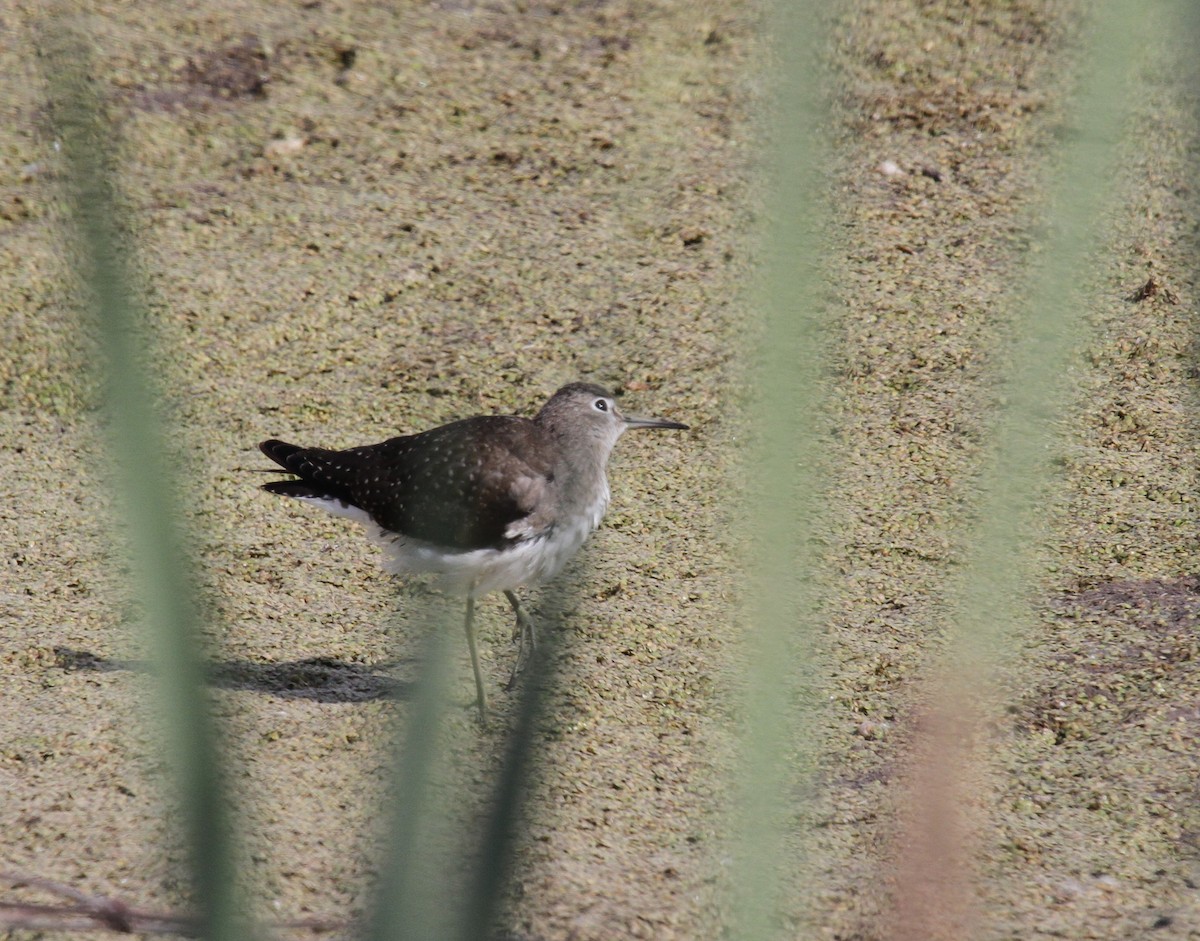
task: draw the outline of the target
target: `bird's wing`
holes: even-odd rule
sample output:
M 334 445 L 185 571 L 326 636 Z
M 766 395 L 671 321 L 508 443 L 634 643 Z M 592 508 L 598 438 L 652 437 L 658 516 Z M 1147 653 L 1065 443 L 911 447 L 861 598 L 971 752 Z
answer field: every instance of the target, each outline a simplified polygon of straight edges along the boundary
M 523 418 L 485 416 L 462 420 L 421 434 L 397 437 L 378 444 L 338 451 L 296 448 L 279 442 L 265 442 L 261 447 L 268 456 L 302 480 L 268 483 L 267 490 L 293 496 L 319 496 L 359 507 L 384 529 L 454 549 L 496 548 L 544 533 L 549 527 L 545 503 L 550 498 L 553 481 L 552 453 L 542 428 Z

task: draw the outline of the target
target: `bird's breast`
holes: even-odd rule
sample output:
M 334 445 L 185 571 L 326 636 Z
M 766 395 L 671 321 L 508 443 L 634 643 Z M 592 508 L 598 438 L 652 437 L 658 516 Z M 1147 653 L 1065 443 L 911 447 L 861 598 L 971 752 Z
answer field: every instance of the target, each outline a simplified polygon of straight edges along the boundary
M 606 481 L 602 487 L 598 488 L 593 499 L 569 513 L 560 515 L 548 533 L 537 539 L 536 562 L 536 571 L 528 581 L 532 583 L 540 583 L 548 581 L 556 576 L 579 550 L 590 534 L 598 527 L 604 516 L 610 499 L 609 489 Z

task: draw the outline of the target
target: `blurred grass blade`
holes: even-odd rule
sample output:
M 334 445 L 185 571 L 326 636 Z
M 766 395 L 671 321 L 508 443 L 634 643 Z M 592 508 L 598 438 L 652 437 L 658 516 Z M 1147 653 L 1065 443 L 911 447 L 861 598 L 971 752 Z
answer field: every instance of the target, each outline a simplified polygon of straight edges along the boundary
M 1027 294 L 1014 300 L 1015 342 L 1002 377 L 1003 405 L 991 426 L 988 453 L 978 484 L 980 496 L 961 574 L 949 587 L 950 645 L 940 669 L 931 675 L 926 693 L 913 698 L 932 704 L 912 749 L 914 765 L 907 803 L 910 821 L 902 838 L 896 890 L 896 938 L 970 937 L 981 914 L 972 898 L 971 863 L 974 852 L 968 821 L 979 776 L 971 765 L 987 759 L 967 744 L 981 740 L 994 678 L 1008 651 L 1020 650 L 1034 623 L 1031 594 L 1042 580 L 1036 566 L 1043 542 L 1044 506 L 1050 505 L 1055 473 L 1052 463 L 1072 387 L 1067 380 L 1074 359 L 1088 333 L 1086 291 L 1094 289 L 1098 279 L 1087 274 L 1103 218 L 1101 212 L 1115 174 L 1121 129 L 1131 106 L 1128 69 L 1138 61 L 1143 12 L 1131 1 L 1094 4 L 1079 56 L 1082 68 L 1070 114 L 1070 129 L 1058 154 L 1046 204 L 1052 207 Z
M 120 209 L 113 165 L 113 129 L 91 80 L 91 60 L 86 43 L 61 19 L 44 24 L 38 38 L 56 132 L 62 150 L 69 217 L 84 295 L 93 306 L 101 340 L 106 383 L 108 428 L 121 507 L 128 522 L 134 572 L 158 675 L 158 695 L 170 739 L 168 747 L 184 824 L 200 936 L 217 939 L 235 937 L 238 931 L 229 826 L 214 725 L 205 691 L 198 608 L 180 534 L 176 529 L 175 503 L 153 403 L 158 402 L 143 361 L 143 320 L 130 286 L 128 252 L 119 219 Z
M 441 855 L 432 844 L 435 818 L 445 809 L 434 793 L 434 775 L 439 759 L 439 736 L 445 714 L 450 666 L 449 636 L 454 633 L 449 615 L 433 617 L 426 637 L 407 721 L 397 732 L 394 753 L 393 787 L 384 808 L 389 820 L 374 902 L 368 914 L 367 937 L 370 941 L 425 941 L 430 938 L 445 937 L 447 914 L 457 911 L 462 901 L 448 897 L 449 885 L 440 875 Z
M 1129 69 L 1139 62 L 1138 50 L 1144 46 L 1142 6 L 1133 2 L 1110 2 L 1090 7 L 1087 44 L 1080 53 L 1082 72 L 1071 112 L 1070 132 L 1055 159 L 1057 166 L 1047 202 L 1053 209 L 1027 296 L 1017 301 L 1016 343 L 1004 383 L 1005 403 L 992 429 L 991 456 L 980 481 L 981 501 L 965 565 L 953 603 L 959 660 L 950 669 L 971 685 L 988 679 L 1012 637 L 1014 625 L 1029 623 L 1028 591 L 1036 584 L 1033 569 L 1036 544 L 1029 538 L 1054 477 L 1052 444 L 1073 386 L 1068 381 L 1072 363 L 1088 333 L 1085 289 L 1094 289 L 1098 279 L 1088 277 L 1090 253 L 1097 249 L 1103 218 L 1101 213 L 1115 175 L 1121 131 L 1131 107 Z
M 826 159 L 820 133 L 827 121 L 817 65 L 826 26 L 815 3 L 778 0 L 771 9 L 769 26 L 778 72 L 774 75 L 766 199 L 770 215 L 765 235 L 764 266 L 757 298 L 765 321 L 763 347 L 757 360 L 756 447 L 748 459 L 754 492 L 746 533 L 749 640 L 739 785 L 734 813 L 734 937 L 754 941 L 779 936 L 783 927 L 783 878 L 791 879 L 804 853 L 805 834 L 795 824 L 812 778 L 817 630 L 813 584 L 815 564 L 809 539 L 822 483 L 814 456 L 823 452 L 818 423 L 821 406 L 820 364 L 825 340 L 821 271 Z
M 556 685 L 556 650 L 563 635 L 562 614 L 575 590 L 573 579 L 568 585 L 554 584 L 543 593 L 540 612 L 539 641 L 520 685 L 515 724 L 510 732 L 502 764 L 493 787 L 489 810 L 478 845 L 479 853 L 474 879 L 468 884 L 465 916 L 460 936 L 465 941 L 490 938 L 493 934 L 500 901 L 510 878 L 526 798 L 536 783 L 538 770 L 534 748 L 537 730 L 547 702 Z
M 545 593 L 543 607 L 555 613 L 539 623 L 541 638 L 520 688 L 516 717 L 480 833 L 455 833 L 459 856 L 447 860 L 445 846 L 437 842 L 446 835 L 447 795 L 438 791 L 437 774 L 445 757 L 439 746 L 439 733 L 445 716 L 453 641 L 460 636 L 448 616 L 437 621 L 427 637 L 409 715 L 396 741 L 394 787 L 388 802 L 389 825 L 375 900 L 369 916 L 367 935 L 372 941 L 413 941 L 432 938 L 489 938 L 512 867 L 525 799 L 534 778 L 534 744 L 543 706 L 553 687 L 552 667 L 564 590 Z M 473 866 L 463 895 L 444 869 L 448 865 L 458 874 Z

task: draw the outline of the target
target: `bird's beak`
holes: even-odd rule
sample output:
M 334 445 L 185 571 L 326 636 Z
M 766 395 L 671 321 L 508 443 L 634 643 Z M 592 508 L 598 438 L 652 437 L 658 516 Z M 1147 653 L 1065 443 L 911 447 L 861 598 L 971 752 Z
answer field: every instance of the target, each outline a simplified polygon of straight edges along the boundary
M 621 415 L 627 429 L 634 428 L 656 428 L 688 430 L 689 426 L 682 423 L 662 418 L 627 415 Z

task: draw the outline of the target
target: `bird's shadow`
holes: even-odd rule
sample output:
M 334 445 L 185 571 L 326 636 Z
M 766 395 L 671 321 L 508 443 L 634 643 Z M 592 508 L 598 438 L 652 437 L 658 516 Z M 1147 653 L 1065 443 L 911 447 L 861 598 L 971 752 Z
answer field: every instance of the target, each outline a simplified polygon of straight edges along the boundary
M 280 662 L 229 661 L 208 663 L 206 680 L 210 686 L 222 689 L 261 692 L 283 699 L 306 700 L 323 703 L 359 703 L 390 699 L 403 700 L 410 698 L 413 682 L 397 679 L 390 673 L 399 663 L 363 664 L 322 657 Z M 55 653 L 59 667 L 68 672 L 97 672 L 102 673 L 126 671 L 149 673 L 153 670 L 148 661 L 111 659 L 86 651 L 56 646 Z

